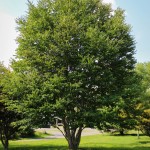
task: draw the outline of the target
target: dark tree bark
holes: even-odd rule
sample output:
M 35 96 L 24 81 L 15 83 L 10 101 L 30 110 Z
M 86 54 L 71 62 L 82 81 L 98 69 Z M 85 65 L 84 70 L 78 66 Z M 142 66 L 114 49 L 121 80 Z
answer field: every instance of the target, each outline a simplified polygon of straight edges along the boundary
M 81 135 L 83 128 L 81 127 L 79 127 L 76 132 L 72 130 L 71 129 L 71 134 L 67 140 L 68 141 L 69 149 L 72 150 L 77 150 L 78 149 L 81 137 Z
M 4 150 L 8 150 L 9 144 L 9 140 L 7 139 L 6 138 L 5 143 L 3 146 L 4 146 Z
M 120 131 L 120 135 L 124 135 L 124 129 L 121 129 Z
M 62 119 L 63 126 L 63 130 L 65 131 L 62 131 L 57 125 L 58 130 L 59 129 L 66 139 L 68 143 L 69 149 L 70 150 L 78 150 L 79 144 L 80 144 L 81 136 L 82 132 L 84 128 L 83 125 L 81 125 L 78 127 L 74 127 L 70 128 L 70 126 L 66 118 L 64 119 Z
M 8 150 L 9 144 L 9 138 L 8 140 L 7 136 L 1 134 L 1 140 L 4 150 Z

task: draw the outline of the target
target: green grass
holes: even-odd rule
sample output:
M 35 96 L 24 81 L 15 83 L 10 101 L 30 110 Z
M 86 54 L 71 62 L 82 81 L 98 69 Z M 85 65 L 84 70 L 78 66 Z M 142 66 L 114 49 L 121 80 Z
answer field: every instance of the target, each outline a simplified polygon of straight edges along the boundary
M 90 136 L 82 137 L 80 145 L 80 149 L 85 150 L 150 150 L 150 138 L 145 136 L 141 136 L 138 140 L 136 136 L 127 135 L 129 136 L 119 136 L 101 135 L 93 135 L 95 136 Z M 28 140 L 24 140 L 10 141 L 10 150 L 67 150 L 67 143 L 65 139 L 30 139 Z M 0 144 L 0 149 L 2 149 L 2 147 Z
M 95 135 L 97 136 L 87 137 L 86 140 L 82 139 L 81 145 L 79 145 L 85 149 L 98 150 L 149 150 L 150 148 L 150 138 L 145 136 L 140 137 L 138 140 L 136 136 L 115 136 L 103 135 L 99 136 Z

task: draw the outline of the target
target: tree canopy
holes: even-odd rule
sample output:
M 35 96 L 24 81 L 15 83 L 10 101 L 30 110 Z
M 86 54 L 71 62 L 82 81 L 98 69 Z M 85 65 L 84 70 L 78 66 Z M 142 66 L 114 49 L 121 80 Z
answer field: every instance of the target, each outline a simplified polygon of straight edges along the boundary
M 115 106 L 118 100 L 118 96 L 122 95 L 126 85 L 126 81 L 132 76 L 135 63 L 134 55 L 135 49 L 134 39 L 130 33 L 130 26 L 125 23 L 124 12 L 120 9 L 113 11 L 110 5 L 105 4 L 100 0 L 40 0 L 36 6 L 30 2 L 28 4 L 28 11 L 26 15 L 17 20 L 18 26 L 18 30 L 20 34 L 17 39 L 18 45 L 16 56 L 17 60 L 12 63 L 13 70 L 24 78 L 21 84 L 26 85 L 25 90 L 20 102 L 24 105 L 33 121 L 36 125 L 50 121 L 52 123 L 55 117 L 58 117 L 62 119 L 63 128 L 62 132 L 68 142 L 69 148 L 75 150 L 78 148 L 82 131 L 85 127 L 94 126 L 99 117 L 99 113 L 102 109 Z

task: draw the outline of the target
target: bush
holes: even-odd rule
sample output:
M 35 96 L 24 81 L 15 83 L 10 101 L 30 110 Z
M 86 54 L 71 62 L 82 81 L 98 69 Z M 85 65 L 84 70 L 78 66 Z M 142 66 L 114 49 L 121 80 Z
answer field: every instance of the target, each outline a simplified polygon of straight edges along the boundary
M 29 137 L 33 137 L 35 132 L 33 128 L 29 126 L 28 127 L 24 127 L 19 133 L 19 137 L 24 137 L 22 138 Z

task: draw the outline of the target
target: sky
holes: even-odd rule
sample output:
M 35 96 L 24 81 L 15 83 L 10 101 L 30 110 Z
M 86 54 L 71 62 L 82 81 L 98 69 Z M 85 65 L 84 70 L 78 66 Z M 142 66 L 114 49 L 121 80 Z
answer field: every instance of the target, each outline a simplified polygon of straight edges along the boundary
M 126 18 L 126 23 L 130 24 L 132 28 L 132 32 L 131 33 L 135 39 L 136 43 L 136 52 L 135 57 L 138 63 L 139 62 L 145 62 L 150 61 L 150 37 L 149 39 L 150 33 L 150 10 L 149 8 L 150 4 L 150 0 L 102 0 L 107 3 L 111 3 L 114 10 L 118 7 L 122 8 L 125 12 Z M 15 40 L 18 34 L 16 30 L 16 26 L 17 26 L 15 22 L 16 18 L 20 17 L 25 15 L 27 10 L 27 0 L 0 0 L 0 61 L 3 61 L 5 66 L 8 66 L 10 62 L 11 58 L 13 58 L 15 54 L 15 50 L 17 47 Z M 36 0 L 30 0 L 35 3 L 38 1 Z

